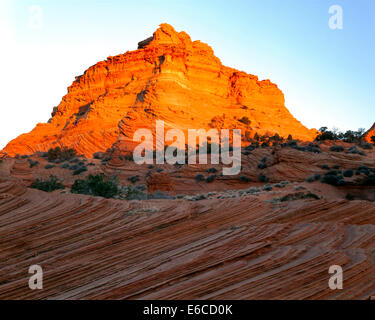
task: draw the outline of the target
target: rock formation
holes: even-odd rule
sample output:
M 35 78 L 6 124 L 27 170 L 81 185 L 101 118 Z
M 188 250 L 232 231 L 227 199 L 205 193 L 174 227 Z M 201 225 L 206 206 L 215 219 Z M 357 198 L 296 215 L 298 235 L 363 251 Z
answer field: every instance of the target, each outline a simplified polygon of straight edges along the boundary
M 151 128 L 157 119 L 165 121 L 167 127 L 175 127 L 184 130 L 188 128 L 240 128 L 249 135 L 271 133 L 286 137 L 290 134 L 299 139 L 310 140 L 316 136 L 316 130 L 309 130 L 293 117 L 284 105 L 284 96 L 277 86 L 268 80 L 259 81 L 258 77 L 222 65 L 210 46 L 199 41 L 192 41 L 185 32 L 176 32 L 169 24 L 161 24 L 152 37 L 140 42 L 137 50 L 111 57 L 92 66 L 74 81 L 58 106 L 53 109 L 52 117 L 48 123 L 40 123 L 31 132 L 20 136 L 9 143 L 4 150 L 10 155 L 32 153 L 36 151 L 45 151 L 58 145 L 75 148 L 78 153 L 89 156 L 98 151 L 104 151 L 119 139 L 119 145 L 124 149 L 132 150 L 133 146 L 132 142 L 133 132 L 139 128 Z
M 375 122 L 372 127 L 366 132 L 364 138 L 365 136 L 365 140 L 371 143 L 371 142 L 375 142 L 372 139 L 373 136 L 375 136 Z

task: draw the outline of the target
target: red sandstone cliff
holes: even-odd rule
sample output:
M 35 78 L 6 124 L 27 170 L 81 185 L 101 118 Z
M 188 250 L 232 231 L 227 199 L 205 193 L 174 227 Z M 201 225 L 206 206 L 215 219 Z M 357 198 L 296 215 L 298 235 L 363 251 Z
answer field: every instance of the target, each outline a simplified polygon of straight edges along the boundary
M 105 150 L 120 139 L 126 147 L 136 129 L 152 126 L 156 120 L 164 120 L 167 127 L 175 127 L 185 130 L 189 128 L 208 128 L 212 127 L 241 128 L 243 133 L 247 130 L 249 135 L 271 133 L 276 133 L 285 137 L 291 133 L 295 139 L 312 140 L 316 134 L 316 130 L 309 130 L 293 117 L 284 105 L 284 95 L 276 85 L 267 80 L 259 81 L 257 77 L 222 65 L 210 46 L 199 41 L 192 41 L 185 32 L 176 32 L 169 24 L 162 24 L 150 38 L 140 42 L 137 50 L 111 57 L 92 66 L 74 81 L 58 106 L 54 109 L 49 123 L 38 124 L 30 133 L 24 134 L 11 141 L 4 150 L 10 155 L 30 153 L 47 150 L 51 147 L 62 145 L 75 148 L 78 152 L 90 157 L 94 152 Z M 237 121 L 245 116 L 252 122 L 247 124 Z
M 373 136 L 375 136 L 375 122 L 372 127 L 366 132 L 364 136 L 365 140 L 369 142 L 373 142 L 372 139 Z

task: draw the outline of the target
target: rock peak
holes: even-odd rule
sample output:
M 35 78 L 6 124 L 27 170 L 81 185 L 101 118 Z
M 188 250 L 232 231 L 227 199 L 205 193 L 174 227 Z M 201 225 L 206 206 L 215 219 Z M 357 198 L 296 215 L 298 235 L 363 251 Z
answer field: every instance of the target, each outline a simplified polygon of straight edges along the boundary
M 74 148 L 79 153 L 91 157 L 95 152 L 104 151 L 116 145 L 122 150 L 132 150 L 134 142 L 132 140 L 134 132 L 140 128 L 153 128 L 156 119 L 164 120 L 167 127 L 179 128 L 185 132 L 190 128 L 242 129 L 244 143 L 257 134 L 276 134 L 286 137 L 290 134 L 296 139 L 311 140 L 315 138 L 316 131 L 307 129 L 291 115 L 285 106 L 284 96 L 279 88 L 268 80 L 259 81 L 258 77 L 224 66 L 214 53 L 210 46 L 199 41 L 193 41 L 185 31 L 178 32 L 170 25 L 163 22 L 150 38 L 139 42 L 139 49 L 115 56 L 109 57 L 105 61 L 101 61 L 88 69 L 72 83 L 59 105 L 53 109 L 52 117 L 48 123 L 37 125 L 30 133 L 22 135 L 10 142 L 4 150 L 10 155 L 32 153 L 36 151 L 45 151 L 58 145 Z
M 193 45 L 190 37 L 185 31 L 178 32 L 170 25 L 166 23 L 160 24 L 158 29 L 154 32 L 152 36 L 138 43 L 138 50 L 150 45 L 153 46 L 161 46 L 165 45 L 174 46 L 181 46 L 189 48 Z

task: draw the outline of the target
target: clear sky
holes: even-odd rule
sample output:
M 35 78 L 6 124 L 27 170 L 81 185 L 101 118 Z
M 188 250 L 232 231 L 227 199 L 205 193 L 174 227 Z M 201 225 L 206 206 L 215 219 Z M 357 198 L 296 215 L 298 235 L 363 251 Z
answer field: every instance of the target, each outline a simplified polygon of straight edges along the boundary
M 93 0 L 49 0 L 15 1 L 0 0 L 0 38 L 1 42 L 0 59 L 0 148 L 21 133 L 30 131 L 38 122 L 47 122 L 53 107 L 58 105 L 75 77 L 82 74 L 88 67 L 109 56 L 136 49 L 138 42 L 150 36 L 160 23 L 166 22 L 174 26 L 177 31 L 185 31 L 195 40 L 200 40 L 209 44 L 224 64 L 275 82 L 284 93 L 287 107 L 297 119 L 310 128 L 325 126 L 345 129 L 369 128 L 375 121 L 375 0 L 225 0 L 172 0 L 97 1 Z M 331 5 L 340 5 L 343 10 L 343 29 L 332 30 L 328 23 L 330 16 L 329 9 Z

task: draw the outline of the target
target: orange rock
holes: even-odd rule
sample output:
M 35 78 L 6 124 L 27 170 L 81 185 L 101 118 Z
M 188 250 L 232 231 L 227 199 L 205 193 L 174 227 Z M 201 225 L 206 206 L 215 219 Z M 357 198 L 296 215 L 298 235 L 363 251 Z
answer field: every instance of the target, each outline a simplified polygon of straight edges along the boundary
M 373 136 L 375 136 L 375 122 L 372 127 L 366 132 L 364 137 L 366 141 L 371 142 L 369 143 L 373 142 L 372 139 Z
M 178 128 L 186 132 L 188 128 L 198 128 L 223 127 L 228 129 L 239 128 L 248 135 L 274 133 L 286 137 L 291 133 L 295 139 L 312 140 L 318 131 L 308 129 L 293 117 L 284 105 L 284 96 L 277 86 L 268 80 L 259 81 L 257 77 L 222 65 L 210 46 L 199 41 L 192 41 L 185 32 L 176 32 L 169 24 L 161 24 L 152 37 L 140 42 L 137 50 L 111 57 L 92 66 L 74 81 L 58 106 L 53 109 L 52 117 L 48 123 L 38 124 L 30 133 L 22 135 L 10 142 L 4 150 L 10 155 L 30 153 L 37 151 L 45 151 L 59 144 L 76 149 L 78 153 L 91 157 L 94 152 L 104 151 L 120 139 L 118 145 L 126 151 L 131 151 L 134 146 L 132 139 L 134 131 L 139 128 L 151 128 L 157 119 L 164 120 L 167 126 Z M 238 121 L 246 116 L 251 122 Z
M 156 191 L 159 191 L 174 192 L 174 190 L 170 177 L 165 173 L 152 173 L 146 180 L 148 192 L 153 193 Z
M 30 186 L 32 183 L 34 179 L 33 178 L 32 171 L 30 167 L 30 165 L 28 161 L 23 159 L 15 159 L 13 166 L 11 170 L 11 176 L 21 179 L 25 184 L 26 186 Z

